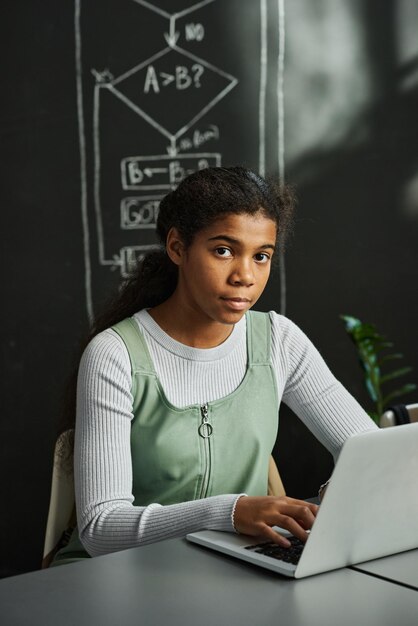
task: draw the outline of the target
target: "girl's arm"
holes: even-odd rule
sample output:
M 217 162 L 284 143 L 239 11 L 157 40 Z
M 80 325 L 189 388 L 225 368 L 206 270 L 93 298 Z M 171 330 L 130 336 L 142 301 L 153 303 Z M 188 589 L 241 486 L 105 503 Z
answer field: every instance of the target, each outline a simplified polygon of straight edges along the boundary
M 84 353 L 80 365 L 77 394 L 77 411 L 74 461 L 77 513 L 80 538 L 87 551 L 93 556 L 137 546 L 203 529 L 234 530 L 232 518 L 234 506 L 240 494 L 216 496 L 211 498 L 167 506 L 152 504 L 146 507 L 133 506 L 130 436 L 132 414 L 131 377 L 129 356 L 123 343 L 113 331 L 106 331 L 93 339 Z
M 307 336 L 292 322 L 286 318 L 275 313 L 271 313 L 272 331 L 272 359 L 279 390 L 283 392 L 283 400 L 298 416 L 316 437 L 336 458 L 345 440 L 354 433 L 378 428 L 359 404 L 336 378 L 332 374 L 319 353 Z

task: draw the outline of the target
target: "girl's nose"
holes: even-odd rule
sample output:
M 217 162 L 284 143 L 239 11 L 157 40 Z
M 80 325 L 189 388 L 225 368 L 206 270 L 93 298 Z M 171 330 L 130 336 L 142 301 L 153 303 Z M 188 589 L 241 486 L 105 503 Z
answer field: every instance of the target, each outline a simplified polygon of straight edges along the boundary
M 232 284 L 247 286 L 251 286 L 255 282 L 255 278 L 251 261 L 242 260 L 242 261 L 237 262 L 231 274 L 230 279 Z

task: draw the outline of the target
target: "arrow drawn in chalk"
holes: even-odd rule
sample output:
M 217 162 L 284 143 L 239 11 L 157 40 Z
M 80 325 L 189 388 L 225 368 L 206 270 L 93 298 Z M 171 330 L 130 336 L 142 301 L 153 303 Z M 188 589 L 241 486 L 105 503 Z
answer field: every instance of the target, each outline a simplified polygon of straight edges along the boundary
M 164 36 L 167 42 L 170 47 L 175 47 L 175 46 L 180 34 L 178 31 L 175 31 L 175 18 L 171 17 L 170 20 L 170 26 L 169 33 L 164 33 Z
M 144 168 L 144 170 L 143 170 L 145 175 L 150 178 L 155 174 L 160 173 L 166 173 L 168 170 L 168 168 Z
M 170 146 L 166 146 L 167 152 L 170 157 L 173 157 L 177 155 L 176 137 L 171 137 L 170 140 Z

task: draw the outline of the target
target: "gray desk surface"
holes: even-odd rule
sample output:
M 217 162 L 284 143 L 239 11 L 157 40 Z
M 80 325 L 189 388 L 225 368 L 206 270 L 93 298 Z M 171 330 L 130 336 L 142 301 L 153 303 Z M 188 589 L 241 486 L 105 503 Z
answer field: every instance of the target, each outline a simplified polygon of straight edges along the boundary
M 288 626 L 351 626 L 355 624 L 416 626 L 418 613 L 418 592 L 351 569 L 344 569 L 300 580 L 291 580 L 177 539 L 73 564 L 11 578 L 0 581 L 0 620 L 7 626 L 57 626 L 93 626 L 122 626 L 126 624 L 199 626 L 220 625 L 258 626 L 282 624 Z
M 395 555 L 378 559 L 361 564 L 355 566 L 356 570 L 375 575 L 380 576 L 384 578 L 401 584 L 406 585 L 418 590 L 418 550 L 412 550 Z

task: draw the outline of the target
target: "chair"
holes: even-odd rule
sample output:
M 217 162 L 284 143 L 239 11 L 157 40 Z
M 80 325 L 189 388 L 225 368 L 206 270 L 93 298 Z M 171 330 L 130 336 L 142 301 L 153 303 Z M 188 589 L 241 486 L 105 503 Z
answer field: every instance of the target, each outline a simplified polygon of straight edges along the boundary
M 268 495 L 273 496 L 284 496 L 286 495 L 285 491 L 278 469 L 274 460 L 272 456 L 270 456 L 268 478 Z
M 396 405 L 384 412 L 380 419 L 379 423 L 380 427 L 388 427 L 410 422 L 418 422 L 418 403 L 413 404 L 405 405 Z
M 55 445 L 50 500 L 43 553 L 42 568 L 48 567 L 57 551 L 67 542 L 76 522 L 72 455 L 70 451 L 74 430 L 67 430 L 59 436 Z

